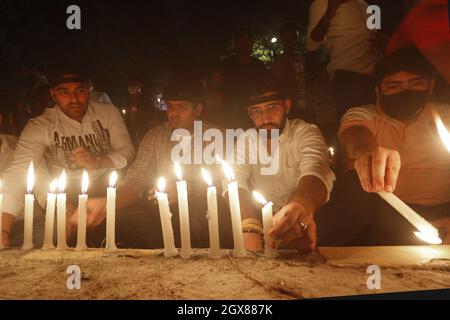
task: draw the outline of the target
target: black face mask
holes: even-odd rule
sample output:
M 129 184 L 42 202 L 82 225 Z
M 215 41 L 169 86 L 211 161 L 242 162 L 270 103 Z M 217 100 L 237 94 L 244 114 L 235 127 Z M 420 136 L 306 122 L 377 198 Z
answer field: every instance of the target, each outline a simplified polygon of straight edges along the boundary
M 417 117 L 424 108 L 428 100 L 429 95 L 427 91 L 417 91 L 408 90 L 392 95 L 381 95 L 381 108 L 385 114 L 392 118 L 399 120 L 411 120 Z

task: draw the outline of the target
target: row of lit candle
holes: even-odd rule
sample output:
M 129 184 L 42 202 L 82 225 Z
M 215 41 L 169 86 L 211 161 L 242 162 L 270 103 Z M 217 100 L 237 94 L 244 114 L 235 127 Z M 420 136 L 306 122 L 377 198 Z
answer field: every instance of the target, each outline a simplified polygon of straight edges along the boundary
M 180 223 L 181 247 L 179 253 L 175 246 L 174 241 L 174 236 L 169 205 L 168 196 L 164 191 L 166 182 L 163 177 L 158 179 L 156 196 L 158 201 L 163 236 L 164 250 L 164 256 L 169 257 L 179 255 L 185 259 L 191 257 L 192 251 L 190 239 L 189 216 L 187 186 L 187 182 L 183 180 L 181 166 L 175 162 L 175 172 L 178 179 L 177 183 L 177 189 Z M 229 181 L 227 186 L 232 225 L 234 248 L 233 255 L 236 257 L 245 257 L 247 254 L 244 244 L 243 238 L 239 200 L 238 185 L 231 167 L 223 160 L 219 159 L 222 165 L 225 175 Z M 207 191 L 207 216 L 210 242 L 209 255 L 212 258 L 221 258 L 217 198 L 217 190 L 213 183 L 210 175 L 208 171 L 202 168 L 201 173 L 208 186 Z M 254 191 L 255 198 L 261 202 L 264 206 L 262 211 L 265 237 L 265 254 L 268 256 L 274 256 L 275 252 L 270 246 L 271 241 L 268 235 L 268 231 L 273 225 L 272 202 L 268 203 L 260 194 Z
M 156 194 L 160 213 L 164 245 L 164 255 L 168 257 L 180 254 L 182 258 L 190 258 L 192 254 L 190 231 L 187 183 L 183 178 L 181 166 L 175 162 L 175 172 L 178 179 L 177 184 L 177 191 L 180 222 L 181 247 L 179 252 L 175 245 L 168 196 L 164 191 L 166 182 L 163 177 L 159 178 L 157 184 L 158 190 Z M 50 190 L 47 196 L 43 249 L 68 250 L 66 232 L 66 203 L 67 199 L 65 191 L 67 179 L 64 169 L 59 178 L 54 180 L 50 184 Z M 235 257 L 245 257 L 247 253 L 244 245 L 241 221 L 241 215 L 239 201 L 238 186 L 231 168 L 225 161 L 220 160 L 225 174 L 229 180 L 228 187 L 229 202 L 231 215 Z M 207 191 L 207 213 L 206 217 L 208 221 L 210 245 L 209 254 L 211 258 L 221 258 L 217 198 L 217 190 L 208 171 L 202 168 L 201 173 L 208 186 Z M 33 190 L 35 179 L 33 164 L 31 161 L 27 176 L 27 192 L 25 196 L 24 225 L 24 240 L 22 249 L 33 249 L 33 213 L 34 199 Z M 117 249 L 115 239 L 115 209 L 117 172 L 113 171 L 110 177 L 110 182 L 107 191 L 106 220 L 106 242 L 105 247 L 108 251 Z M 83 170 L 81 192 L 78 201 L 78 218 L 76 250 L 83 250 L 87 249 L 86 240 L 87 210 L 89 178 L 87 172 Z M 273 225 L 272 216 L 272 203 L 265 200 L 262 195 L 254 191 L 254 197 L 263 204 L 263 217 L 266 245 L 266 253 L 269 257 L 274 255 L 274 250 L 269 247 L 270 242 L 267 233 Z M 57 244 L 55 249 L 53 241 L 53 235 L 55 216 L 56 210 L 57 234 Z M 2 201 L 2 195 L 0 195 L 0 209 Z
M 50 191 L 47 196 L 46 214 L 43 249 L 54 249 L 53 238 L 55 207 L 57 219 L 57 250 L 68 250 L 66 235 L 66 195 L 65 190 L 67 178 L 64 170 L 58 179 L 53 180 L 50 185 Z M 228 182 L 227 186 L 232 225 L 235 257 L 245 257 L 247 253 L 244 245 L 242 229 L 238 187 L 233 171 L 227 162 L 218 158 Z M 414 234 L 424 241 L 431 244 L 440 244 L 439 231 L 392 193 L 378 192 L 378 194 L 394 208 L 419 231 Z M 175 162 L 175 172 L 178 179 L 177 184 L 177 189 L 180 223 L 181 247 L 180 254 L 181 258 L 190 258 L 192 253 L 190 233 L 187 183 L 182 176 L 182 170 L 179 164 Z M 210 258 L 220 258 L 219 228 L 217 202 L 217 190 L 213 183 L 210 175 L 203 167 L 201 173 L 208 186 L 207 193 L 207 215 L 209 231 L 210 247 Z M 156 194 L 160 213 L 164 247 L 164 255 L 168 257 L 178 255 L 178 251 L 175 245 L 168 196 L 165 192 L 165 179 L 161 177 L 157 183 L 158 190 Z M 33 249 L 33 216 L 34 196 L 32 192 L 34 187 L 35 181 L 33 162 L 31 162 L 28 170 L 25 199 L 24 214 L 24 240 L 22 249 Z M 117 173 L 113 171 L 110 177 L 110 183 L 107 189 L 106 226 L 106 249 L 111 250 L 117 249 L 115 241 L 115 211 Z M 76 250 L 86 250 L 87 203 L 88 199 L 87 193 L 89 181 L 87 172 L 83 171 L 81 192 L 78 205 L 78 221 Z M 267 202 L 262 195 L 254 190 L 253 194 L 256 199 L 264 205 L 262 211 L 265 252 L 266 256 L 273 256 L 276 252 L 270 247 L 271 240 L 267 233 L 273 226 L 272 202 Z M 434 114 L 437 130 L 446 148 L 450 151 L 450 134 L 438 115 Z M 2 209 L 3 195 L 0 193 L 0 231 L 2 226 Z M 0 241 L 0 250 L 3 246 L 2 241 Z M 58 193 L 54 192 L 58 189 Z

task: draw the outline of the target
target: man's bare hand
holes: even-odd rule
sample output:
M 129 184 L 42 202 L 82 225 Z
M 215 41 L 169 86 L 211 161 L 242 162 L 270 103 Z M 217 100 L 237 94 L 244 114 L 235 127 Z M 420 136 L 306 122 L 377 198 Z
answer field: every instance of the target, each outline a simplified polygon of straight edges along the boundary
M 269 231 L 269 235 L 274 238 L 281 241 L 280 245 L 285 248 L 296 249 L 302 253 L 307 253 L 312 251 L 316 248 L 317 240 L 316 227 L 313 218 L 313 213 L 306 209 L 306 207 L 299 203 L 295 202 L 290 202 L 274 215 L 274 227 Z
M 373 151 L 365 152 L 360 155 L 355 162 L 354 166 L 359 178 L 363 190 L 367 192 L 381 192 L 379 191 L 393 192 L 395 189 L 401 165 L 400 155 L 398 151 L 381 147 L 376 147 Z
M 97 169 L 97 164 L 98 160 L 93 157 L 90 152 L 87 148 L 83 146 L 78 147 L 72 151 L 73 158 L 78 167 L 84 168 L 88 170 L 92 170 Z
M 92 229 L 96 227 L 104 221 L 106 217 L 106 197 L 100 198 L 93 198 L 88 200 L 87 205 L 87 220 L 86 225 L 87 229 Z M 68 223 L 67 236 L 69 240 L 74 236 L 78 223 L 78 207 L 73 214 L 69 216 Z
M 445 217 L 432 221 L 431 223 L 437 228 L 444 231 L 445 236 L 444 237 L 442 240 L 444 245 L 450 245 L 450 217 Z

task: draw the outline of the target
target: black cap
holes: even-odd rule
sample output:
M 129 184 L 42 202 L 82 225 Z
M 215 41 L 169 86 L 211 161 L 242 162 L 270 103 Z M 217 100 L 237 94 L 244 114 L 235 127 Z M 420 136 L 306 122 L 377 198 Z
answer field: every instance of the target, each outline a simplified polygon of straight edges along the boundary
M 49 83 L 50 87 L 54 87 L 60 84 L 65 83 L 88 83 L 88 78 L 84 72 L 78 67 L 70 65 L 61 65 L 53 67 L 49 74 Z
M 269 75 L 265 75 L 255 79 L 250 83 L 249 88 L 249 93 L 248 98 L 246 103 L 246 107 L 270 101 L 277 100 L 285 100 L 286 98 L 284 91 L 276 79 Z
M 376 64 L 374 74 L 377 82 L 381 82 L 385 77 L 402 71 L 420 75 L 429 78 L 433 77 L 437 74 L 432 66 L 418 49 L 413 46 L 409 46 L 397 50 L 385 56 L 381 61 Z

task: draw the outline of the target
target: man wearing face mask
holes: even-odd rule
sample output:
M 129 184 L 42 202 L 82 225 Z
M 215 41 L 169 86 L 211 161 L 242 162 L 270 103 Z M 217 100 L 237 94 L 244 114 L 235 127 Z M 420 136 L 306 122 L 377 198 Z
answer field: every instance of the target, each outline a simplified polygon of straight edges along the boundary
M 334 245 L 390 245 L 425 244 L 413 236 L 415 229 L 408 222 L 377 195 L 379 191 L 392 192 L 416 211 L 442 231 L 442 239 L 448 244 L 450 239 L 450 155 L 438 136 L 432 112 L 437 112 L 448 126 L 450 118 L 448 106 L 430 101 L 434 86 L 433 70 L 417 49 L 413 47 L 408 47 L 388 55 L 377 65 L 375 73 L 377 82 L 375 90 L 377 98 L 376 105 L 350 109 L 342 118 L 339 133 L 340 140 L 354 168 L 336 182 L 334 198 L 328 209 L 339 215 L 342 221 L 331 228 L 322 229 L 319 237 L 324 245 L 333 238 L 339 242 Z M 321 214 L 322 219 L 332 219 L 331 215 Z M 345 219 L 352 216 L 351 223 L 345 223 Z

